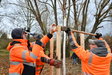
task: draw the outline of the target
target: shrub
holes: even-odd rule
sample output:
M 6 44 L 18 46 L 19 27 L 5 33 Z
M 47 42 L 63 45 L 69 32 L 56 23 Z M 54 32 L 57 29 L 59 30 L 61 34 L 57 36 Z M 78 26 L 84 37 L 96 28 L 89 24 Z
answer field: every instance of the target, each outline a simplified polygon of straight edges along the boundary
M 11 40 L 9 39 L 0 39 L 0 49 L 6 49 L 6 48 L 8 44 Z

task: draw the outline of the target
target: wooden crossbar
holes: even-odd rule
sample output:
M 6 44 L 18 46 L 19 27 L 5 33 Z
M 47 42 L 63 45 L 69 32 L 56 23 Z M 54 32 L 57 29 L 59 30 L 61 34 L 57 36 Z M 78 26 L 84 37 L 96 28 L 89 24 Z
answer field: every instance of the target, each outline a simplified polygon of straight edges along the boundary
M 96 36 L 96 34 L 84 32 L 85 31 L 80 31 L 72 29 L 70 30 L 77 33 L 86 34 L 84 35 L 89 35 Z M 67 30 L 67 27 L 62 26 L 61 29 L 63 31 Z
M 96 34 L 90 33 L 85 32 L 76 30 L 71 30 L 74 32 L 81 33 L 82 34 L 89 35 L 96 36 Z

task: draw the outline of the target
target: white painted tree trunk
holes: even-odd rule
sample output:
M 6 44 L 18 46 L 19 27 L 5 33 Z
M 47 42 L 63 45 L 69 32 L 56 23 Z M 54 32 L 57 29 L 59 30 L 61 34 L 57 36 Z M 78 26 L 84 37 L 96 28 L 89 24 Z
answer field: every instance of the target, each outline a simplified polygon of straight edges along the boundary
M 66 75 L 66 33 L 64 31 L 64 35 L 63 44 L 63 75 Z M 66 18 L 64 18 L 64 26 L 66 26 Z

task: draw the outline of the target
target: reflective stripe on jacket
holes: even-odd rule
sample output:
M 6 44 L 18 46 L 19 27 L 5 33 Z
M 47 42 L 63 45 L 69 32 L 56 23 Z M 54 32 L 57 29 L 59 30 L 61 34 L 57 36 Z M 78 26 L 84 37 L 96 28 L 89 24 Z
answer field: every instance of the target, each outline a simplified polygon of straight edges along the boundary
M 41 72 L 43 68 L 45 63 L 44 63 L 39 60 L 37 60 L 36 63 L 36 75 L 40 75 Z
M 40 58 L 39 57 L 36 61 L 36 75 L 40 75 L 41 72 L 43 68 L 45 63 L 41 62 Z M 45 35 L 41 40 L 41 41 L 44 45 L 45 47 L 46 43 L 48 43 L 50 39 L 48 36 L 49 35 Z M 49 59 L 50 59 L 47 55 L 43 54 L 43 56 Z M 44 51 L 43 52 L 44 54 Z
M 111 57 L 111 53 L 108 53 L 106 57 L 101 57 L 94 54 L 92 52 L 86 51 L 81 47 L 77 47 L 79 48 L 73 49 L 73 50 L 81 60 L 82 64 L 82 69 L 83 75 L 110 75 L 110 69 Z
M 39 52 L 43 51 L 43 48 L 40 46 L 36 44 L 33 46 L 32 52 L 28 50 L 27 45 L 27 40 L 21 39 L 17 39 L 15 40 L 21 42 L 21 44 L 15 44 L 12 48 L 12 45 L 10 48 L 10 44 L 7 48 L 10 52 L 9 58 L 10 56 L 10 62 L 9 75 L 21 75 L 24 69 L 24 65 L 22 64 L 25 64 L 32 67 L 36 67 L 36 60 L 37 58 L 43 56 L 39 54 L 41 53 Z

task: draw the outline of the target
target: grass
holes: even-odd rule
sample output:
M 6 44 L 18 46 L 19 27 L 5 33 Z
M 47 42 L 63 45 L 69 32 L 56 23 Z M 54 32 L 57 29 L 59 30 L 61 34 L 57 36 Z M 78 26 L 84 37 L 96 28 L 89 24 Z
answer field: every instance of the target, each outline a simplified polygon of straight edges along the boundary
M 8 55 L 9 53 L 9 51 L 5 49 L 0 49 L 0 55 Z
M 70 58 L 67 58 L 66 61 L 66 75 L 81 75 L 81 65 L 80 64 L 76 65 L 74 64 L 73 66 L 72 61 Z M 50 66 L 47 64 L 45 64 L 44 68 L 41 74 L 42 75 L 50 75 Z M 54 68 L 54 70 L 53 75 L 56 75 L 56 68 Z M 60 69 L 62 70 L 62 68 Z M 60 72 L 62 73 L 62 71 Z M 63 74 L 61 74 L 61 75 L 62 75 Z
M 9 55 L 8 57 L 9 52 L 5 49 L 0 49 L 0 75 L 8 75 L 9 62 Z

